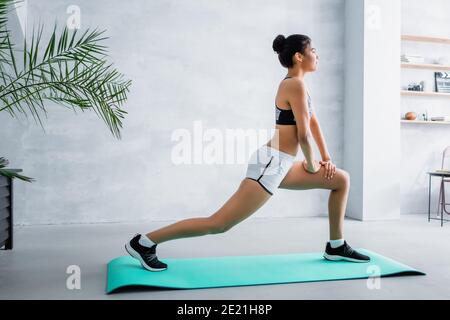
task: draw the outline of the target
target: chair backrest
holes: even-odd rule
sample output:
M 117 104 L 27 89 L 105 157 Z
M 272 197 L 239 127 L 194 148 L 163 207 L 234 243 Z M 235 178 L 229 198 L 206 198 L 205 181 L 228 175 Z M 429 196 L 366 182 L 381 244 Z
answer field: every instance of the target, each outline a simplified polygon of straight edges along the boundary
M 444 168 L 445 160 L 446 158 L 450 157 L 450 146 L 449 146 L 444 150 L 443 154 L 442 163 L 442 169 L 449 169 L 450 167 L 448 168 Z

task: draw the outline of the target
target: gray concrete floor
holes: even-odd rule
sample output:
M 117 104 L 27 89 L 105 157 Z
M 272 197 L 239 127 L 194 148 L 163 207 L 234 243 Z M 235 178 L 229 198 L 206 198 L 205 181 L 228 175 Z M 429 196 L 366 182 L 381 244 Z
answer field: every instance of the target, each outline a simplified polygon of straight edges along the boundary
M 153 230 L 172 222 L 153 222 L 134 224 L 112 224 L 15 227 L 15 247 L 13 251 L 0 251 L 0 299 L 167 299 L 171 300 L 186 299 L 190 300 L 199 299 L 359 299 L 450 299 L 450 223 L 441 228 L 438 221 L 427 222 L 426 217 L 421 215 L 407 215 L 396 221 L 364 222 L 345 220 L 345 237 L 354 248 L 365 248 L 389 257 L 427 273 L 427 276 L 413 276 L 381 278 L 381 289 L 368 290 L 367 280 L 355 280 L 249 286 L 190 290 L 159 290 L 142 288 L 106 295 L 106 265 L 112 259 L 125 254 L 123 247 L 124 242 L 135 233 Z M 224 234 L 174 240 L 157 246 L 159 258 L 179 258 L 236 255 L 256 255 L 307 252 L 322 252 L 328 237 L 328 222 L 326 217 L 310 218 L 285 218 L 273 219 L 253 218 L 246 220 Z M 66 286 L 68 265 L 78 265 L 81 269 L 81 290 L 68 290 Z

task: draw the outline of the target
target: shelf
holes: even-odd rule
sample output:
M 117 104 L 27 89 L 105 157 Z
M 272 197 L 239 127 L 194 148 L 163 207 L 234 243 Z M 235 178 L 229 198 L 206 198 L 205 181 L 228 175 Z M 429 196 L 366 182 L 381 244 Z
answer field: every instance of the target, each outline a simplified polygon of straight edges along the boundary
M 423 42 L 434 43 L 445 44 L 449 44 L 450 46 L 450 39 L 444 38 L 430 37 L 422 36 L 406 35 L 402 35 L 401 39 L 405 41 Z
M 401 123 L 410 124 L 422 124 L 439 125 L 450 125 L 450 122 L 436 121 L 417 121 L 401 120 Z
M 450 71 L 450 66 L 446 65 L 430 64 L 423 64 L 405 63 L 401 63 L 401 67 L 403 68 L 414 69 L 424 69 L 429 70 L 427 69 L 439 70 L 443 70 Z
M 430 43 L 443 44 L 450 45 L 450 39 L 448 38 L 429 37 L 425 36 L 409 35 L 402 35 L 401 37 L 401 41 L 423 42 Z M 408 69 L 435 70 L 450 71 L 450 65 L 427 64 L 425 63 L 407 63 L 401 62 L 401 68 Z M 406 96 L 439 97 L 450 98 L 450 93 L 430 92 L 413 91 L 401 90 L 401 96 Z M 450 121 L 419 121 L 401 120 L 401 124 L 408 124 L 431 125 L 450 125 Z
M 412 91 L 402 90 L 401 93 L 401 95 L 406 96 L 415 96 L 434 97 L 446 97 L 450 98 L 450 93 L 429 92 Z

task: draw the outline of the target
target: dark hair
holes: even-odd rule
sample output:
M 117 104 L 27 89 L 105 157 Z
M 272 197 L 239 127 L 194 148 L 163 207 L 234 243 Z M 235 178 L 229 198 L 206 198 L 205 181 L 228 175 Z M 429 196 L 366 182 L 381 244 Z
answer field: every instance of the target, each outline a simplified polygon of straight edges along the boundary
M 311 40 L 308 36 L 299 34 L 295 34 L 286 38 L 282 35 L 278 35 L 273 42 L 273 49 L 278 55 L 279 60 L 282 65 L 287 68 L 291 68 L 294 64 L 291 58 L 298 52 L 304 55 L 306 47 L 311 44 Z

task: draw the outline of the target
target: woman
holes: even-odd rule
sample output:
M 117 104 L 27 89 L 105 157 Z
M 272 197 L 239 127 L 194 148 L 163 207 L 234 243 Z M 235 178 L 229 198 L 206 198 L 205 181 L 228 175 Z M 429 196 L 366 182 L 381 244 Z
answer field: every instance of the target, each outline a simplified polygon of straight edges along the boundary
M 144 268 L 153 271 L 165 270 L 168 266 L 157 259 L 156 252 L 156 244 L 175 239 L 221 233 L 225 232 L 254 213 L 265 204 L 278 188 L 294 190 L 321 189 L 331 190 L 328 204 L 330 240 L 326 246 L 324 258 L 331 261 L 344 260 L 355 262 L 369 262 L 370 258 L 353 250 L 343 238 L 343 224 L 350 185 L 350 178 L 348 172 L 336 168 L 331 159 L 317 118 L 313 111 L 305 80 L 305 75 L 317 69 L 318 56 L 315 49 L 311 47 L 311 39 L 307 36 L 295 34 L 286 38 L 282 35 L 277 36 L 273 43 L 273 49 L 277 53 L 282 66 L 288 69 L 287 77 L 280 83 L 275 101 L 276 113 L 276 132 L 272 139 L 253 153 L 248 164 L 246 175 L 238 189 L 220 209 L 210 216 L 183 220 L 144 235 L 136 234 L 125 246 L 129 254 L 139 260 Z M 311 143 L 312 135 L 321 153 L 322 161 L 315 160 Z M 300 146 L 305 158 L 303 162 L 294 161 Z

